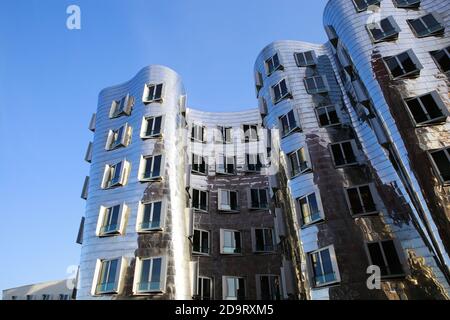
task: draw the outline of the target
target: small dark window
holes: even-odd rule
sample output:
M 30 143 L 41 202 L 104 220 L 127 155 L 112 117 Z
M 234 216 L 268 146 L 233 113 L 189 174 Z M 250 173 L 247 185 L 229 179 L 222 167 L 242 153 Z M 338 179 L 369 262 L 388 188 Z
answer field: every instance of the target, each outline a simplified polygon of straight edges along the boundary
M 367 243 L 370 261 L 371 264 L 379 267 L 381 272 L 381 276 L 386 278 L 387 277 L 403 276 L 404 272 L 397 250 L 395 246 L 394 241 L 390 240 L 371 243 Z
M 395 4 L 397 8 L 419 8 L 420 6 L 421 0 L 394 0 L 394 4 Z
M 414 77 L 419 75 L 421 69 L 423 68 L 416 56 L 412 50 L 408 50 L 395 56 L 384 58 L 385 61 L 393 78 L 403 78 L 411 76 Z
M 416 36 L 420 38 L 430 36 L 439 35 L 443 33 L 446 28 L 438 21 L 437 17 L 434 13 L 430 13 L 426 15 L 416 19 L 407 20 L 410 26 L 413 30 Z
M 349 203 L 350 210 L 353 215 L 359 215 L 372 214 L 377 212 L 377 207 L 375 203 L 371 189 L 370 185 L 363 185 L 365 186 L 360 186 L 346 189 L 347 194 Z
M 198 230 L 194 230 L 193 243 L 193 252 L 196 253 L 205 254 L 209 254 L 209 249 L 210 251 L 209 244 L 210 242 L 209 237 L 209 233 L 208 231 Z
M 192 124 L 191 133 L 191 140 L 195 141 L 204 142 L 205 142 L 205 127 L 200 125 Z
M 450 70 L 450 46 L 448 47 L 438 51 L 431 52 L 431 54 L 437 65 L 438 65 L 442 72 L 449 72 Z
M 226 254 L 237 254 L 242 253 L 241 238 L 241 233 L 240 231 L 230 230 L 226 230 L 222 229 L 221 232 L 221 244 L 222 248 L 221 253 Z
M 259 298 L 262 300 L 281 300 L 281 289 L 280 280 L 278 276 L 267 275 L 263 275 L 259 277 L 259 279 L 261 292 Z
M 335 125 L 340 123 L 340 122 L 335 106 L 327 106 L 323 107 L 320 107 L 316 109 L 316 113 L 321 127 L 325 127 Z
M 247 171 L 254 172 L 260 172 L 262 167 L 262 163 L 259 154 L 246 154 L 246 161 Z
M 162 213 L 162 201 L 157 202 L 145 203 L 142 208 L 142 220 L 139 226 L 139 231 L 148 231 L 157 230 L 161 229 L 162 223 L 161 219 Z
M 146 85 L 144 92 L 144 103 L 147 103 L 158 102 L 162 101 L 163 85 L 162 83 L 158 84 L 150 84 Z
M 305 148 L 301 148 L 296 151 L 292 153 L 291 152 L 288 156 L 290 163 L 291 173 L 291 177 L 294 177 L 300 174 L 302 174 L 309 171 L 311 168 L 310 164 L 309 157 Z
M 407 106 L 416 124 L 419 125 L 433 124 L 438 123 L 445 122 L 447 117 L 447 111 L 445 106 L 438 93 L 436 91 L 415 98 L 407 99 L 406 102 Z
M 367 10 L 369 6 L 373 5 L 375 6 L 379 6 L 380 4 L 380 0 L 353 0 L 353 2 L 358 12 L 366 11 Z
M 297 129 L 300 129 L 300 125 L 297 120 L 293 109 L 286 114 L 280 117 L 280 121 L 282 130 L 282 136 L 284 137 L 288 135 L 292 132 Z
M 208 195 L 207 191 L 202 191 L 197 189 L 193 189 L 192 202 L 192 207 L 199 210 L 206 211 L 208 210 L 207 202 L 208 200 Z
M 318 287 L 333 283 L 339 281 L 338 275 L 339 275 L 336 261 L 332 258 L 331 251 L 332 249 L 334 254 L 334 249 L 330 248 L 325 248 L 309 254 L 310 262 L 312 267 L 313 283 L 313 287 Z
M 162 120 L 162 116 L 157 116 L 159 117 L 151 117 L 145 118 L 143 126 L 144 128 L 142 135 L 142 139 L 159 137 L 161 134 Z
M 343 166 L 355 164 L 357 163 L 357 159 L 355 153 L 355 148 L 353 144 L 353 141 L 347 141 L 343 142 L 337 143 L 331 145 L 331 150 L 335 165 L 338 167 Z
M 256 125 L 243 125 L 244 137 L 245 142 L 256 141 L 258 141 L 258 125 L 254 124 Z
M 450 184 L 450 147 L 438 150 L 429 152 L 433 161 L 435 168 L 439 175 L 442 182 L 446 185 Z
M 328 92 L 328 86 L 325 77 L 321 76 L 312 76 L 314 77 L 309 77 L 304 79 L 304 81 L 306 89 L 309 94 L 315 94 L 324 93 Z
M 272 86 L 273 96 L 273 100 L 275 104 L 289 97 L 290 95 L 285 79 L 284 79 L 279 82 L 276 85 Z
M 199 277 L 198 279 L 197 294 L 197 298 L 201 300 L 212 300 L 212 279 L 204 277 Z
M 143 170 L 141 178 L 141 181 L 145 181 L 162 178 L 161 177 L 161 168 L 162 158 L 163 157 L 161 155 L 153 156 L 144 157 L 143 160 L 144 164 L 143 165 Z
M 193 160 L 192 167 L 192 172 L 196 173 L 205 174 L 207 173 L 207 169 L 208 167 L 206 162 L 206 158 L 202 156 L 198 155 L 192 154 L 192 162 Z
M 383 19 L 378 23 L 373 23 L 368 25 L 367 27 L 375 43 L 390 40 L 397 39 L 400 29 L 393 18 L 394 17 L 388 17 Z
M 250 192 L 251 198 L 251 202 L 250 207 L 253 209 L 264 209 L 268 208 L 268 201 L 267 190 L 265 189 L 251 189 Z
M 315 192 L 309 195 L 298 199 L 301 212 L 302 220 L 302 225 L 304 226 L 319 221 L 323 219 L 323 216 L 319 208 L 319 207 Z
M 279 59 L 278 54 L 276 54 L 271 57 L 272 58 L 267 59 L 265 63 L 266 67 L 266 71 L 268 76 L 269 76 L 274 72 L 277 70 L 282 69 L 282 66 Z
M 110 207 L 105 209 L 103 219 L 102 225 L 100 231 L 100 236 L 114 235 L 120 233 L 120 223 L 121 209 L 121 205 L 115 205 L 117 206 Z
M 307 52 L 294 53 L 295 61 L 296 59 L 297 66 L 302 67 L 312 66 L 316 65 L 316 59 L 315 52 L 313 51 L 305 51 Z
M 258 252 L 269 252 L 274 250 L 274 239 L 273 230 L 271 229 L 255 229 L 255 251 Z

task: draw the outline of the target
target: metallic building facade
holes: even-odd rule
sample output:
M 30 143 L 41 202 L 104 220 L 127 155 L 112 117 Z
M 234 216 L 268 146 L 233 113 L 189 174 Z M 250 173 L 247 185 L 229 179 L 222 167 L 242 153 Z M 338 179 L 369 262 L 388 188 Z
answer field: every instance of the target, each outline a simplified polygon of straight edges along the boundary
M 89 126 L 95 133 L 93 143 L 89 144 L 85 159 L 91 163 L 91 171 L 84 184 L 82 197 L 88 200 L 78 240 L 82 245 L 78 299 L 450 299 L 448 167 L 450 160 L 448 72 L 450 2 L 433 0 L 409 1 L 392 0 L 374 1 L 330 0 L 325 9 L 324 26 L 330 41 L 322 45 L 293 41 L 276 41 L 264 48 L 257 58 L 254 69 L 259 108 L 235 113 L 212 113 L 186 108 L 186 95 L 180 78 L 174 71 L 162 66 L 148 66 L 125 84 L 105 89 L 100 93 L 98 109 Z

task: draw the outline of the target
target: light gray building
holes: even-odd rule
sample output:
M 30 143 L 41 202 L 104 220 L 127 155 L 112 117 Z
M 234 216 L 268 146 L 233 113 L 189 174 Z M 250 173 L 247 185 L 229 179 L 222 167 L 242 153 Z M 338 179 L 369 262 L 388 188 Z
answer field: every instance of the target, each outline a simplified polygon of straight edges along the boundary
M 67 280 L 52 281 L 22 286 L 3 290 L 2 297 L 3 300 L 71 300 L 74 298 L 74 294 L 73 285 L 73 280 Z
M 428 0 L 330 0 L 325 9 L 324 26 L 330 41 L 322 45 L 293 41 L 277 41 L 264 48 L 257 58 L 254 69 L 258 108 L 235 113 L 209 113 L 189 108 L 180 76 L 166 67 L 152 66 L 142 69 L 130 82 L 102 90 L 97 111 L 89 126 L 95 133 L 85 158 L 92 166 L 82 193 L 88 204 L 78 236 L 82 247 L 78 299 L 449 299 L 449 188 L 450 152 L 448 75 L 449 69 L 449 2 Z M 368 280 L 373 271 L 380 276 Z

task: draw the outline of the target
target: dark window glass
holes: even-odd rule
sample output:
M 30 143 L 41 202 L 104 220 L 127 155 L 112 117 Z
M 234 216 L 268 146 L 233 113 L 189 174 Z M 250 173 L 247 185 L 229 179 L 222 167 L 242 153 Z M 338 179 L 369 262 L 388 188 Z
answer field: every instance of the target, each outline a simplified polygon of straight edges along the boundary
M 446 72 L 450 71 L 450 47 L 445 48 L 447 49 L 440 50 L 432 53 L 432 55 L 434 59 L 440 68 L 443 72 Z
M 442 150 L 436 151 L 431 153 L 431 155 L 442 179 L 446 183 L 450 181 L 450 148 L 447 148 Z

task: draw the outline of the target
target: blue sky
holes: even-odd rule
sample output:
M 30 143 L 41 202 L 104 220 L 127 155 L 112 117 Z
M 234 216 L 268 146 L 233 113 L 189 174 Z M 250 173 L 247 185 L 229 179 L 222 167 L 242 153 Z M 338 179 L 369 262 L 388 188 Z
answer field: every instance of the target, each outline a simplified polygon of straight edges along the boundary
M 84 213 L 85 202 L 80 198 L 81 186 L 90 167 L 83 160 L 87 145 L 93 135 L 87 128 L 91 114 L 95 112 L 98 93 L 102 88 L 127 81 L 143 67 L 150 64 L 164 64 L 174 69 L 182 76 L 189 98 L 189 106 L 212 111 L 234 111 L 254 107 L 258 104 L 254 94 L 252 67 L 261 49 L 274 40 L 288 39 L 322 43 L 326 40 L 322 25 L 322 12 L 327 0 L 229 0 L 225 1 L 189 0 L 156 1 L 148 0 L 2 0 L 0 6 L 0 134 L 2 141 L 0 161 L 0 197 L 2 206 L 0 210 L 0 289 L 37 282 L 65 278 L 67 266 L 78 264 L 80 248 L 75 241 L 80 219 Z M 80 5 L 82 14 L 82 30 L 72 32 L 66 28 L 66 8 L 72 4 Z

